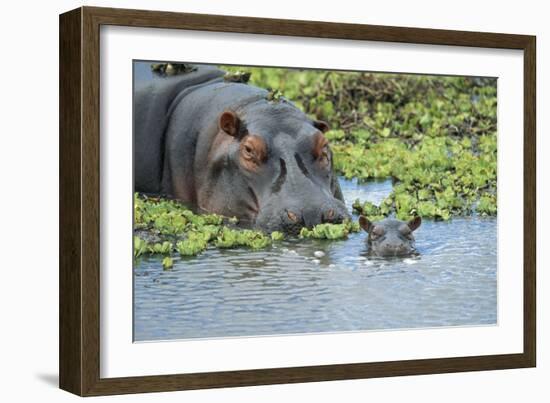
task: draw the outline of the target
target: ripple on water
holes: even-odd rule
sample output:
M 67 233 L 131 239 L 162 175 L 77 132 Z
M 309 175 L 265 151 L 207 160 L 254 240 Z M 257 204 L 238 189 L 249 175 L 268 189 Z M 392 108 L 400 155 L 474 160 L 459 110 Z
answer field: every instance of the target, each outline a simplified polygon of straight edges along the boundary
M 415 233 L 420 257 L 385 260 L 368 257 L 365 242 L 366 233 L 352 234 L 347 241 L 284 241 L 279 247 L 258 251 L 209 249 L 199 257 L 176 259 L 173 269 L 164 271 L 158 258 L 144 257 L 134 269 L 134 333 L 136 341 L 153 340 L 362 330 L 492 324 L 496 323 L 496 219 L 457 218 L 449 222 L 425 221 Z M 361 185 L 354 181 L 340 181 L 349 208 L 355 198 L 379 202 L 391 192 L 391 181 Z

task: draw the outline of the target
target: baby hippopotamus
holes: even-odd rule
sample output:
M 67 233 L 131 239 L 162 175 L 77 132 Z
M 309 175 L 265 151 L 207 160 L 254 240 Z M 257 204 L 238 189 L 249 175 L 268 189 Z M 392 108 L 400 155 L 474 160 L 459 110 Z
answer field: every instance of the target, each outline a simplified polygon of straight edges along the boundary
M 375 255 L 383 257 L 406 256 L 415 252 L 414 244 L 415 240 L 412 233 L 421 226 L 421 218 L 418 216 L 407 222 L 395 219 L 389 218 L 376 222 L 372 222 L 362 215 L 359 218 L 359 224 L 368 234 L 368 238 L 369 252 Z

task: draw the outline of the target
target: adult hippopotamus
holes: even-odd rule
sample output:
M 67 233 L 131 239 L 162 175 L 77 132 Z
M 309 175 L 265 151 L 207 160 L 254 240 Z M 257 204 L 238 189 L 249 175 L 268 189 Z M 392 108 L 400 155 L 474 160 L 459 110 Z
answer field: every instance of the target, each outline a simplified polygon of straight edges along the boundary
M 366 217 L 362 215 L 359 218 L 359 224 L 368 234 L 367 242 L 369 246 L 369 252 L 374 255 L 384 257 L 403 256 L 412 255 L 415 251 L 415 241 L 413 233 L 421 224 L 421 217 L 416 217 L 407 222 L 395 219 L 389 218 L 376 222 L 372 222 Z
M 135 191 L 164 194 L 195 206 L 203 211 L 238 218 L 246 225 L 267 231 L 278 230 L 296 234 L 303 225 L 310 227 L 323 222 L 340 222 L 349 217 L 337 179 L 333 171 L 332 153 L 324 133 L 329 129 L 326 123 L 308 118 L 303 112 L 286 99 L 271 96 L 269 91 L 246 84 L 224 81 L 224 71 L 208 66 L 198 66 L 194 70 L 179 76 L 156 78 L 136 90 L 134 100 L 134 131 Z

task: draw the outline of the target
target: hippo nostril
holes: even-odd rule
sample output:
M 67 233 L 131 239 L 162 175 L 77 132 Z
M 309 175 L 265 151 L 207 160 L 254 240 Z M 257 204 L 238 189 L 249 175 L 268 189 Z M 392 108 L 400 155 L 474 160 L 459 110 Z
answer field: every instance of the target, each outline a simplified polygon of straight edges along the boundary
M 296 222 L 298 221 L 298 218 L 296 214 L 291 211 L 288 210 L 287 213 L 288 217 L 291 221 Z
M 321 218 L 322 222 L 325 223 L 333 223 L 338 221 L 337 217 L 336 212 L 334 209 L 330 208 L 324 212 Z

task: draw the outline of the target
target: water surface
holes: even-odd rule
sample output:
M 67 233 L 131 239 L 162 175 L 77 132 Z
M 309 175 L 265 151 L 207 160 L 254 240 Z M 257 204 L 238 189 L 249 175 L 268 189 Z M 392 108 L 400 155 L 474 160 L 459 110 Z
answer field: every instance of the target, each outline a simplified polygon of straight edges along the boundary
M 298 240 L 281 242 L 269 249 L 257 251 L 246 249 L 226 250 L 210 249 L 196 257 L 176 259 L 173 269 L 164 271 L 158 257 L 143 257 L 134 268 L 134 337 L 136 341 L 354 331 L 446 326 L 495 325 L 497 318 L 497 293 L 496 218 L 466 217 L 444 222 L 424 221 L 415 234 L 419 256 L 414 258 L 382 259 L 367 256 L 366 233 L 353 234 L 345 241 Z M 378 204 L 391 190 L 391 181 L 362 184 L 341 179 L 340 183 L 349 209 L 354 199 L 369 200 Z M 314 255 L 319 251 L 325 253 L 321 258 Z

